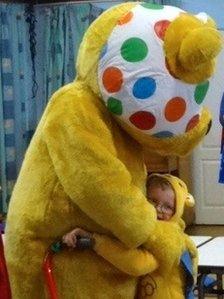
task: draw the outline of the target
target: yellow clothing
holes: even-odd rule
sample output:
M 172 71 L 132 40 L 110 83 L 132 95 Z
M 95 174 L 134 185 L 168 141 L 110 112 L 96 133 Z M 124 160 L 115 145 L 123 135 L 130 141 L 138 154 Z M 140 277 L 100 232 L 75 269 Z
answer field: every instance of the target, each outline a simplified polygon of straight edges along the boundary
M 180 257 L 173 260 L 168 269 L 160 262 L 156 258 L 156 252 L 159 248 L 164 246 L 168 243 L 166 237 L 158 246 L 156 249 L 152 249 L 147 250 L 142 247 L 133 249 L 129 249 L 117 240 L 104 235 L 95 234 L 93 236 L 95 240 L 95 244 L 94 249 L 99 255 L 123 272 L 133 276 L 142 276 L 140 279 L 136 295 L 136 299 L 184 299 L 185 280 L 185 276 L 180 264 Z M 184 240 L 184 251 L 188 250 L 192 259 L 193 267 L 193 275 L 196 281 L 198 257 L 197 249 L 193 242 L 183 231 L 184 227 L 181 218 L 184 206 L 189 204 L 188 191 L 186 186 L 183 181 L 176 177 L 169 175 L 163 175 L 153 174 L 167 179 L 174 188 L 176 200 L 176 212 L 169 222 L 161 222 L 167 229 L 175 222 L 179 223 L 181 234 L 180 242 Z
M 140 299 L 144 299 L 148 298 L 153 299 L 178 299 L 185 298 L 184 293 L 184 274 L 178 261 L 176 261 L 168 273 L 164 273 L 162 265 L 159 264 L 154 255 L 144 248 L 129 249 L 120 242 L 103 235 L 94 234 L 95 244 L 94 250 L 107 261 L 123 272 L 133 276 L 140 276 L 139 281 L 136 298 Z M 191 249 L 191 254 L 194 259 L 197 255 L 197 251 L 191 248 L 188 249 Z M 185 238 L 189 238 L 186 234 Z
M 157 225 L 155 209 L 145 199 L 145 181 L 146 175 L 141 146 L 138 142 L 144 141 L 143 135 L 130 132 L 130 127 L 124 131 L 103 103 L 98 83 L 98 74 L 99 56 L 102 49 L 120 18 L 139 3 L 134 2 L 122 4 L 105 12 L 92 24 L 86 33 L 81 44 L 77 62 L 77 78 L 74 82 L 60 89 L 50 100 L 28 149 L 10 202 L 6 230 L 6 256 L 13 299 L 41 299 L 45 298 L 42 264 L 45 252 L 49 245 L 74 227 L 82 227 L 87 230 L 116 237 L 128 247 L 135 248 L 144 243 L 146 247 L 152 248 L 164 240 L 167 231 L 161 224 Z M 60 297 L 67 299 L 133 299 L 136 289 L 137 279 L 123 273 L 91 251 L 81 252 L 62 252 L 55 259 L 55 275 Z M 172 138 L 157 138 L 150 135 L 146 143 L 150 149 L 164 155 L 183 155 L 192 150 L 205 135 L 211 118 L 209 112 L 204 109 L 198 119 L 198 124 L 192 129 Z M 171 268 L 170 260 L 178 259 L 184 247 L 178 227 L 174 225 L 169 228 L 168 248 L 159 248 L 155 254 L 159 261 L 164 261 L 164 268 Z M 211 43 L 210 48 L 215 48 L 208 53 L 217 52 L 217 43 Z M 204 79 L 209 77 L 214 69 L 210 67 Z M 172 67 L 176 58 L 170 57 Z M 206 59 L 213 62 L 214 55 Z M 187 70 L 188 80 L 191 72 Z M 187 28 L 188 20 L 183 25 Z M 203 23 L 196 23 L 199 28 Z M 177 75 L 181 78 L 180 69 Z

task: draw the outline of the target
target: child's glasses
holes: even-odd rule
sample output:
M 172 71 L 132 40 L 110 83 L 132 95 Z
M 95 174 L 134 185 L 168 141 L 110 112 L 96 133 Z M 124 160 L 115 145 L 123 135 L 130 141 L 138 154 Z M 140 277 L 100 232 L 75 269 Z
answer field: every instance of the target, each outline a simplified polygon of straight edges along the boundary
M 169 215 L 173 215 L 175 211 L 175 209 L 169 205 L 165 204 L 160 204 L 153 201 L 151 201 L 152 205 L 156 208 L 155 209 L 163 214 Z

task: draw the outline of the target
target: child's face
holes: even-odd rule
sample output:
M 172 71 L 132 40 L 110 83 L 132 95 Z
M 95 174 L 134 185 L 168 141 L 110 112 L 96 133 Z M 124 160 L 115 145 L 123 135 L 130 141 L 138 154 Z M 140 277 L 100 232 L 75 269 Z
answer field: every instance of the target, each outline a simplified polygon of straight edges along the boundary
M 172 188 L 167 188 L 163 190 L 161 187 L 157 186 L 152 186 L 148 188 L 147 193 L 147 197 L 154 206 L 156 208 L 157 214 L 157 219 L 159 220 L 163 220 L 168 221 L 174 215 L 175 211 L 175 194 Z

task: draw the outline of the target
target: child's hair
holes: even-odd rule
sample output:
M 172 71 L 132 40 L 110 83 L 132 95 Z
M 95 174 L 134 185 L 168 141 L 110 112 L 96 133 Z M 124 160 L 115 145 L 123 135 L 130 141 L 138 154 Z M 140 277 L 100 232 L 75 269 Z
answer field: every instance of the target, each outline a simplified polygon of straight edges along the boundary
M 150 175 L 150 176 L 147 177 L 147 180 L 146 185 L 147 189 L 151 187 L 160 187 L 162 190 L 171 189 L 173 190 L 173 187 L 172 186 L 167 179 L 163 178 L 164 177 Z

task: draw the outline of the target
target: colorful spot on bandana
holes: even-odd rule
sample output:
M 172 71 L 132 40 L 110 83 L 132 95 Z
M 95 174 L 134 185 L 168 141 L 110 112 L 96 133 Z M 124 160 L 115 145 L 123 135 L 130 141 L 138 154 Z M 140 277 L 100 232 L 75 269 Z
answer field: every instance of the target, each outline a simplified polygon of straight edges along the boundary
M 100 59 L 102 59 L 106 53 L 107 51 L 108 46 L 109 45 L 105 44 L 101 51 L 100 55 Z
M 154 26 L 154 29 L 157 36 L 162 40 L 164 40 L 164 37 L 167 29 L 170 24 L 170 21 L 166 20 L 163 20 L 156 22 Z
M 127 13 L 121 17 L 118 21 L 118 25 L 124 25 L 130 22 L 133 17 L 133 15 L 134 15 L 132 11 L 131 11 Z
M 120 100 L 116 99 L 117 98 L 110 97 L 107 102 L 107 104 L 108 110 L 112 112 L 113 114 L 120 115 L 122 114 L 123 110 L 122 104 Z
M 152 95 L 153 95 L 156 89 L 156 83 L 154 79 L 150 77 L 145 77 L 138 79 L 135 83 L 133 87 L 133 94 L 136 98 L 141 99 L 146 99 Z
M 184 99 L 180 97 L 175 97 L 168 101 L 165 108 L 165 117 L 168 121 L 173 122 L 174 122 L 180 119 L 184 114 L 186 110 L 186 103 Z
M 106 90 L 111 93 L 117 92 L 120 90 L 123 83 L 123 75 L 120 69 L 115 67 L 109 67 L 104 71 L 102 79 L 103 85 Z
M 186 127 L 186 132 L 187 132 L 194 128 L 199 122 L 200 117 L 197 113 L 197 115 L 193 116 L 188 123 Z
M 165 8 L 164 7 L 164 6 L 159 4 L 145 3 L 141 3 L 141 6 L 145 7 L 143 8 L 151 9 L 155 9 L 156 10 Z
M 123 58 L 124 59 L 129 62 L 138 62 L 142 60 L 147 56 L 148 52 L 148 48 L 146 44 L 142 39 L 138 38 L 130 38 L 123 43 L 121 49 L 121 55 Z
M 155 125 L 156 124 L 156 120 L 153 114 L 149 112 L 145 111 L 139 111 L 131 115 L 129 119 L 132 124 L 139 129 L 143 130 L 147 130 L 152 129 Z
M 195 90 L 194 97 L 195 100 L 197 104 L 201 104 L 203 101 L 207 93 L 209 86 L 209 81 L 208 81 L 201 83 L 197 85 Z
M 168 131 L 163 131 L 159 132 L 153 135 L 154 137 L 161 138 L 167 138 L 175 136 L 174 135 L 172 132 Z

